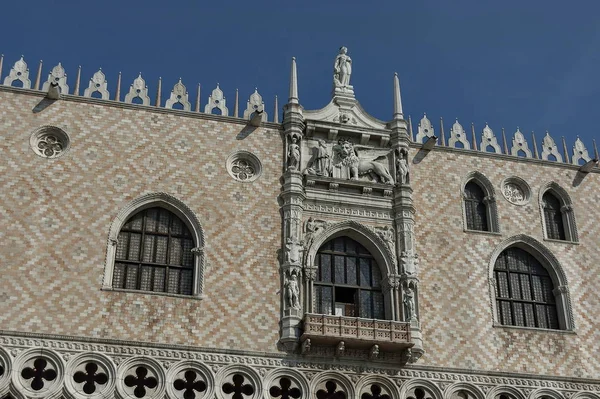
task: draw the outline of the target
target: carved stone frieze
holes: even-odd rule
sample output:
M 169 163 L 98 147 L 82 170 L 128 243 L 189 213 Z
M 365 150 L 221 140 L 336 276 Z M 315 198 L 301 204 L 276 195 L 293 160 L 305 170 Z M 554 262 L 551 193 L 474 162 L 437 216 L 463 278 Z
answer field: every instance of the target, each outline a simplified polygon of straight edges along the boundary
M 372 347 L 363 350 L 344 348 L 343 358 L 371 358 L 371 362 L 342 362 L 333 359 L 336 347 L 315 347 L 305 344 L 305 354 L 294 357 L 275 355 L 220 353 L 214 350 L 193 349 L 189 347 L 174 347 L 104 340 L 77 341 L 70 337 L 21 336 L 16 334 L 0 336 L 0 361 L 5 369 L 4 375 L 15 377 L 6 380 L 14 390 L 17 384 L 32 383 L 26 380 L 21 381 L 22 368 L 32 367 L 28 362 L 37 360 L 36 353 L 45 353 L 45 368 L 56 370 L 56 383 L 46 385 L 51 395 L 64 389 L 69 398 L 88 397 L 81 394 L 77 396 L 78 382 L 69 380 L 78 372 L 86 373 L 86 365 L 96 363 L 98 367 L 95 372 L 106 374 L 108 384 L 96 384 L 98 391 L 110 398 L 111 393 L 105 388 L 120 382 L 119 394 L 126 393 L 129 388 L 125 382 L 128 374 L 130 383 L 137 378 L 156 378 L 157 387 L 166 387 L 169 399 L 175 393 L 180 393 L 173 384 L 178 379 L 185 380 L 185 370 L 193 370 L 196 378 L 205 382 L 207 391 L 218 390 L 236 373 L 243 375 L 246 383 L 254 384 L 254 388 L 262 386 L 267 390 L 282 377 L 287 376 L 305 390 L 313 382 L 327 380 L 351 382 L 353 390 L 360 392 L 378 382 L 387 389 L 417 387 L 457 388 L 459 382 L 464 389 L 472 385 L 472 390 L 500 394 L 506 386 L 523 391 L 524 396 L 542 391 L 565 397 L 597 396 L 600 392 L 600 383 L 591 380 L 557 377 L 551 380 L 541 377 L 492 372 L 487 373 L 464 371 L 445 372 L 434 368 L 411 366 L 401 368 L 385 365 L 389 363 L 398 364 L 397 355 L 383 352 L 377 354 L 377 348 Z M 0 377 L 0 389 L 9 388 L 2 385 L 4 377 Z M 138 367 L 145 367 L 149 371 L 145 375 Z M 392 399 L 401 397 L 392 391 Z M 431 399 L 443 399 L 447 396 L 439 396 Z M 45 392 L 44 388 L 39 391 L 43 397 Z M 149 389 L 147 379 L 145 387 Z

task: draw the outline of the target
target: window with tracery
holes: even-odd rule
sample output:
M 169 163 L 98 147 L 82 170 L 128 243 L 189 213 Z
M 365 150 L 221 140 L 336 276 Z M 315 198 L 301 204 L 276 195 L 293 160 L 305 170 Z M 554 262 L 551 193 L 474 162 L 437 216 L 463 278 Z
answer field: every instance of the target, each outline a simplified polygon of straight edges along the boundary
M 486 231 L 490 231 L 489 227 L 486 204 L 484 203 L 485 195 L 483 190 L 478 184 L 473 181 L 471 181 L 465 185 L 464 194 L 464 201 L 466 217 L 467 227 L 468 230 Z
M 318 269 L 317 279 L 314 283 L 314 308 L 316 313 L 375 319 L 384 319 L 384 300 L 381 288 L 381 274 L 379 266 L 371 254 L 359 243 L 348 237 L 339 237 L 325 243 L 319 250 L 315 258 L 315 263 Z
M 543 328 L 550 329 L 559 329 L 559 324 L 553 283 L 548 272 L 536 258 L 526 251 L 517 247 L 510 247 L 502 252 L 498 257 L 495 263 L 494 272 L 496 283 L 496 302 L 499 322 L 503 325 Z
M 547 192 L 542 196 L 544 220 L 547 238 L 559 240 L 566 240 L 566 237 L 563 216 L 561 210 L 561 203 L 559 199 L 550 192 Z
M 140 211 L 128 219 L 119 232 L 115 258 L 113 278 L 113 288 L 149 291 L 188 295 L 193 295 L 194 265 L 194 255 L 191 250 L 194 246 L 194 241 L 190 232 L 185 223 L 171 211 L 157 206 Z

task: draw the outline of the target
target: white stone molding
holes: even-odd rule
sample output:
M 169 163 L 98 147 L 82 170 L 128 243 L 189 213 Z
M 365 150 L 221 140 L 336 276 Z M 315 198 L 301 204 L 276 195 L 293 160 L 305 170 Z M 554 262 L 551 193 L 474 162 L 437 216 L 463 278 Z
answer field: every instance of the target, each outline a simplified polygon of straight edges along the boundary
M 113 361 L 105 355 L 98 353 L 89 353 L 83 352 L 69 359 L 66 367 L 65 380 L 64 382 L 65 388 L 64 394 L 66 399 L 103 399 L 112 396 L 114 391 L 117 377 L 117 368 Z M 75 381 L 75 377 L 77 373 L 87 373 L 86 365 L 94 363 L 97 367 L 96 375 L 101 373 L 107 376 L 107 382 L 104 384 L 95 383 L 94 390 L 91 394 L 84 391 L 84 383 Z
M 387 378 L 383 376 L 377 375 L 365 375 L 355 384 L 356 388 L 356 392 L 357 398 L 362 398 L 364 394 L 372 395 L 371 386 L 374 385 L 378 385 L 381 389 L 381 394 L 387 394 L 391 398 L 400 398 L 400 393 L 397 385 Z
M 600 396 L 594 394 L 589 392 L 578 392 L 572 395 L 570 399 L 600 399 Z
M 492 152 L 496 153 L 501 154 L 502 152 L 501 148 L 493 131 L 486 122 L 486 126 L 483 128 L 482 135 L 482 139 L 480 145 L 480 151 L 487 152 L 488 147 L 491 147 L 495 150 Z
M 80 353 L 88 355 L 101 354 L 121 365 L 129 358 L 153 358 L 166 373 L 183 362 L 191 362 L 203 364 L 211 370 L 220 370 L 241 365 L 250 365 L 259 372 L 264 387 L 263 392 L 267 392 L 271 385 L 267 383 L 285 375 L 298 381 L 304 387 L 322 372 L 341 374 L 356 387 L 355 392 L 359 392 L 362 382 L 368 380 L 391 382 L 400 387 L 411 386 L 415 388 L 420 386 L 428 390 L 430 386 L 423 383 L 423 379 L 446 388 L 459 381 L 472 384 L 487 393 L 487 399 L 498 399 L 498 394 L 507 393 L 514 399 L 526 399 L 525 395 L 539 388 L 559 390 L 569 399 L 599 399 L 600 380 L 589 377 L 556 376 L 550 380 L 547 375 L 465 369 L 454 369 L 446 371 L 436 367 L 413 365 L 409 368 L 398 368 L 397 359 L 391 360 L 381 356 L 376 362 L 364 363 L 364 359 L 356 357 L 345 362 L 329 358 L 311 359 L 310 357 L 292 358 L 273 353 L 249 352 L 234 348 L 221 351 L 214 348 L 204 348 L 173 344 L 143 343 L 99 338 L 11 332 L 3 331 L 0 335 L 0 359 L 6 356 L 15 356 L 19 358 L 29 351 L 40 353 L 55 352 L 68 361 L 67 369 Z M 16 386 L 11 386 L 10 395 L 17 390 Z M 20 374 L 15 368 L 9 375 Z M 219 382 L 215 380 L 215 389 L 220 389 Z M 116 379 L 122 378 L 123 374 L 118 371 Z M 303 391 L 303 398 L 308 398 L 307 391 Z M 68 373 L 66 369 L 64 374 L 66 380 Z M 310 391 L 310 396 L 314 396 L 314 391 Z M 350 350 L 347 355 L 353 356 Z M 24 396 L 14 396 L 20 399 Z
M 150 98 L 148 94 L 148 88 L 145 81 L 142 77 L 141 72 L 139 75 L 133 82 L 128 93 L 126 95 L 124 101 L 126 103 L 133 103 L 134 98 L 139 98 L 142 102 L 143 105 L 150 105 Z
M 220 110 L 222 116 L 228 116 L 229 114 L 228 108 L 226 106 L 226 100 L 224 96 L 223 92 L 220 88 L 217 82 L 217 86 L 212 92 L 208 99 L 208 103 L 206 104 L 204 112 L 210 115 L 215 108 Z
M 298 388 L 301 392 L 301 398 L 307 398 L 312 396 L 307 378 L 301 373 L 291 368 L 276 368 L 268 373 L 264 378 L 263 391 L 263 398 L 274 398 L 269 392 L 272 386 L 280 386 L 280 378 L 288 378 L 292 384 L 290 388 Z
M 501 184 L 501 191 L 505 199 L 512 204 L 521 206 L 529 203 L 531 195 L 531 189 L 529 185 L 526 181 L 519 177 L 515 176 L 511 176 L 503 180 Z
M 420 121 L 418 125 L 418 132 L 415 141 L 419 143 L 423 143 L 426 139 L 435 135 L 433 126 L 430 120 L 426 117 L 425 113 L 423 117 Z
M 97 92 L 100 93 L 102 99 L 109 100 L 109 95 L 108 86 L 105 75 L 100 68 L 93 76 L 90 80 L 88 87 L 84 92 L 84 97 L 92 97 L 93 93 Z
M 500 385 L 491 388 L 486 395 L 486 399 L 499 399 L 499 395 L 507 395 L 511 399 L 527 399 L 521 391 L 517 389 L 512 386 L 504 385 Z
M 165 104 L 165 108 L 174 109 L 174 104 L 181 104 L 184 111 L 191 111 L 191 103 L 189 102 L 188 93 L 186 88 L 183 84 L 181 78 L 180 78 L 178 82 L 174 86 L 172 90 L 169 98 Z
M 168 398 L 179 399 L 184 399 L 185 389 L 178 389 L 174 386 L 178 380 L 186 381 L 186 372 L 193 371 L 195 374 L 196 381 L 203 381 L 207 387 L 204 391 L 200 392 L 196 390 L 193 391 L 196 399 L 209 398 L 214 398 L 215 386 L 215 378 L 213 373 L 208 366 L 197 361 L 189 360 L 183 360 L 170 366 L 169 367 L 166 376 L 166 392 Z
M 583 159 L 584 163 L 590 161 L 591 159 L 589 155 L 588 151 L 584 144 L 578 136 L 573 147 L 573 152 L 571 162 L 575 165 L 580 165 L 579 161 Z
M 4 397 L 9 391 L 11 379 L 11 375 L 13 374 L 12 362 L 12 358 L 10 354 L 4 348 L 0 346 L 0 367 L 2 368 L 2 372 L 0 376 L 0 397 Z
M 532 158 L 532 153 L 528 146 L 528 144 L 522 132 L 517 127 L 517 131 L 513 135 L 511 151 L 511 155 L 515 156 L 519 156 L 519 152 L 522 151 L 525 153 L 525 157 Z
M 354 220 L 346 220 L 341 222 L 327 224 L 315 233 L 310 244 L 305 252 L 305 266 L 312 266 L 317 252 L 322 245 L 327 241 L 342 236 L 348 236 L 361 244 L 370 252 L 382 269 L 381 272 L 382 276 L 396 273 L 396 261 L 395 256 L 385 241 L 370 227 Z
M 578 242 L 578 233 L 573 203 L 567 191 L 557 183 L 552 181 L 545 184 L 540 188 L 538 201 L 540 212 L 543 233 L 545 239 L 548 239 L 548 235 L 546 229 L 543 196 L 548 191 L 559 199 L 561 207 L 561 211 L 566 241 L 571 242 Z
M 44 348 L 30 348 L 20 353 L 14 360 L 12 374 L 12 382 L 10 392 L 15 399 L 57 399 L 61 397 L 62 391 L 63 381 L 65 374 L 65 368 L 64 363 L 60 355 L 56 352 L 52 350 Z M 35 362 L 42 358 L 45 364 L 44 371 L 55 371 L 55 377 L 51 379 L 41 378 L 43 385 L 40 389 L 33 389 L 32 382 L 36 377 L 29 379 L 25 379 L 22 375 L 23 370 L 27 368 L 31 370 L 35 369 Z
M 35 153 L 41 157 L 51 159 L 60 157 L 68 151 L 70 147 L 70 137 L 65 131 L 55 126 L 45 125 L 35 130 L 30 137 L 30 147 L 33 151 Z
M 49 88 L 51 83 L 58 84 L 59 89 L 62 94 L 69 94 L 69 87 L 67 84 L 67 75 L 63 66 L 60 63 L 54 67 L 49 74 L 47 81 L 43 83 L 42 90 L 43 92 L 47 92 Z
M 465 131 L 461 124 L 456 120 L 451 129 L 448 143 L 448 147 L 459 148 L 455 146 L 458 142 L 462 143 L 464 149 L 470 149 L 471 147 Z
M 354 385 L 351 380 L 341 373 L 332 371 L 324 371 L 314 376 L 310 382 L 310 397 L 316 397 L 317 392 L 320 390 L 328 391 L 326 385 L 330 381 L 334 382 L 336 386 L 335 392 L 340 390 L 345 393 L 346 398 L 356 398 L 354 387 Z
M 469 383 L 463 382 L 458 382 L 448 386 L 444 390 L 443 395 L 445 399 L 485 399 L 485 394 L 481 389 L 474 385 Z M 460 395 L 461 391 L 468 393 L 467 397 Z
M 243 119 L 250 119 L 252 114 L 255 112 L 262 112 L 262 122 L 268 122 L 268 116 L 265 110 L 264 103 L 261 95 L 258 92 L 256 87 L 254 93 L 252 94 L 247 102 L 246 110 L 244 110 Z
M 107 248 L 105 264 L 105 269 L 103 281 L 103 289 L 112 290 L 114 268 L 116 249 L 116 244 L 118 241 L 118 236 L 121 229 L 130 216 L 147 208 L 158 206 L 166 209 L 172 212 L 182 220 L 192 235 L 195 247 L 203 249 L 194 256 L 194 276 L 192 296 L 201 297 L 203 290 L 205 259 L 206 259 L 204 234 L 202 226 L 196 214 L 184 203 L 172 195 L 162 192 L 149 193 L 135 199 L 121 208 L 111 224 L 107 241 Z M 153 292 L 139 291 L 154 294 L 165 294 L 158 292 Z
M 498 320 L 498 314 L 496 306 L 496 297 L 494 268 L 496 260 L 501 253 L 508 248 L 513 247 L 517 247 L 526 251 L 537 259 L 548 272 L 553 283 L 555 299 L 556 304 L 560 330 L 573 331 L 575 327 L 568 282 L 564 269 L 553 253 L 545 246 L 534 238 L 523 234 L 519 234 L 506 239 L 496 246 L 492 252 L 488 264 L 488 276 L 490 292 L 490 301 L 494 323 L 496 326 L 502 326 Z
M 252 395 L 241 395 L 245 399 L 259 399 L 263 397 L 263 392 L 262 379 L 256 370 L 249 366 L 233 364 L 222 368 L 218 371 L 215 380 L 215 394 L 218 399 L 231 399 L 233 395 L 224 392 L 223 386 L 226 384 L 234 385 L 233 376 L 238 375 L 243 377 L 242 385 L 249 384 L 253 387 L 253 391 Z
M 478 171 L 472 171 L 467 174 L 463 180 L 460 187 L 460 194 L 463 218 L 464 231 L 475 231 L 468 229 L 466 211 L 464 202 L 465 196 L 465 187 L 469 182 L 473 181 L 481 187 L 485 195 L 484 201 L 486 204 L 486 210 L 488 226 L 488 232 L 499 233 L 500 229 L 497 207 L 496 195 L 494 187 L 490 180 L 482 173 Z
M 12 86 L 15 81 L 20 81 L 22 84 L 22 88 L 27 89 L 31 89 L 31 82 L 29 78 L 29 70 L 26 63 L 22 56 L 13 66 L 10 70 L 8 75 L 4 78 L 4 86 Z
M 562 394 L 557 391 L 553 389 L 547 388 L 541 388 L 534 391 L 529 395 L 529 399 L 565 399 L 565 398 Z
M 430 381 L 422 379 L 413 379 L 405 382 L 400 388 L 400 398 L 411 398 L 416 399 L 415 391 L 418 389 L 422 389 L 426 394 L 424 399 L 443 399 L 443 395 L 441 391 L 436 384 Z
M 152 378 L 156 380 L 156 385 L 143 386 L 147 394 L 142 397 L 154 398 L 158 399 L 164 397 L 166 381 L 166 375 L 163 366 L 157 361 L 149 357 L 141 356 L 129 358 L 120 363 L 117 370 L 116 389 L 116 397 L 120 399 L 130 399 L 134 397 L 140 397 L 133 394 L 135 388 L 131 386 L 127 382 L 128 376 L 141 377 L 148 379 Z M 138 374 L 137 371 L 141 367 L 146 370 L 146 374 Z
M 234 179 L 241 182 L 252 182 L 258 179 L 262 173 L 262 163 L 258 157 L 251 152 L 243 150 L 233 152 L 229 155 L 226 161 L 226 168 L 230 176 Z
M 555 157 L 557 162 L 563 162 L 563 159 L 555 142 L 553 138 L 552 138 L 547 131 L 543 140 L 541 158 L 544 160 L 550 160 L 548 156 L 552 155 Z

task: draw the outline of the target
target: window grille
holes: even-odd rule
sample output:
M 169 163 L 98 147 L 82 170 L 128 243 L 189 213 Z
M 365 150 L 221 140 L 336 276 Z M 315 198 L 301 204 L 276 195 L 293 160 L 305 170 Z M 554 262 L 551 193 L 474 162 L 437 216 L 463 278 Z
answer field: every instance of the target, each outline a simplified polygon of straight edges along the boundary
M 466 184 L 464 192 L 464 197 L 467 225 L 467 229 L 472 230 L 485 231 L 489 231 L 487 216 L 487 211 L 485 201 L 484 203 L 485 194 L 482 188 L 475 182 L 472 181 Z
M 498 316 L 498 320 L 502 325 L 506 325 L 552 329 L 559 329 L 559 325 L 552 281 L 546 269 L 530 254 L 524 250 L 516 247 L 511 247 L 502 252 L 495 262 L 494 273 L 496 281 L 496 300 Z
M 547 239 L 566 240 L 566 236 L 560 202 L 558 198 L 549 192 L 546 192 L 542 198 L 544 209 L 544 221 L 546 229 Z
M 192 295 L 192 290 L 194 275 L 194 255 L 191 250 L 194 246 L 194 242 L 189 230 L 180 218 L 171 212 L 163 208 L 155 207 L 140 211 L 128 219 L 119 233 L 116 251 L 113 284 L 114 288 L 161 292 L 176 294 Z
M 376 319 L 385 319 L 384 301 L 381 289 L 381 273 L 378 265 L 371 255 L 362 245 L 348 237 L 339 237 L 325 243 L 319 250 L 315 258 L 315 262 L 318 268 L 318 275 L 314 285 L 315 292 L 314 307 L 317 313 Z

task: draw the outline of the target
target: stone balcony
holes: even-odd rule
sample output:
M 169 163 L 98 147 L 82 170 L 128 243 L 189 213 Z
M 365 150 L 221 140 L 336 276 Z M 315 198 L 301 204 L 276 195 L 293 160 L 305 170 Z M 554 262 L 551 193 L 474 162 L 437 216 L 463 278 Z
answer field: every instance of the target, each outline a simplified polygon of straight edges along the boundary
M 355 317 L 314 314 L 306 313 L 303 320 L 303 333 L 301 337 L 301 341 L 305 347 L 307 340 L 311 345 L 345 347 L 359 349 L 368 349 L 386 352 L 403 352 L 414 345 L 410 338 L 410 323 L 404 322 L 385 320 L 367 319 Z

